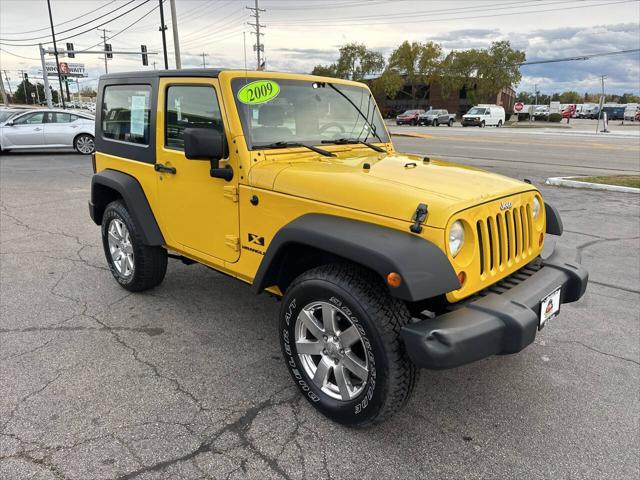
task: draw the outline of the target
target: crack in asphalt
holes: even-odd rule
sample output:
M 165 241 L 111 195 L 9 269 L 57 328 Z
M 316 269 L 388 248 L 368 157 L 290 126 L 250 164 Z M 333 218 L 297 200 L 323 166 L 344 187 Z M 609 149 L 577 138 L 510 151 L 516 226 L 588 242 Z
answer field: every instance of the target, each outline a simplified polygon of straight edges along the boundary
M 117 480 L 130 480 L 146 473 L 164 471 L 169 467 L 179 463 L 191 460 L 204 453 L 212 452 L 224 454 L 224 450 L 219 450 L 215 449 L 214 444 L 223 434 L 231 432 L 237 435 L 240 440 L 240 446 L 247 448 L 254 454 L 269 466 L 269 468 L 286 480 L 291 480 L 290 476 L 277 462 L 277 458 L 270 457 L 264 454 L 255 444 L 248 434 L 253 422 L 260 413 L 266 409 L 280 404 L 289 403 L 298 396 L 297 393 L 292 397 L 281 402 L 274 402 L 273 398 L 284 390 L 293 388 L 288 386 L 276 392 L 268 399 L 246 410 L 239 418 L 232 422 L 227 424 L 212 437 L 201 442 L 198 447 L 190 452 L 175 458 L 155 463 L 117 477 Z
M 579 345 L 589 350 L 602 355 L 613 358 L 632 363 L 636 365 L 640 366 L 640 361 L 606 352 L 599 350 L 584 343 L 580 341 L 574 340 L 555 340 L 560 343 Z

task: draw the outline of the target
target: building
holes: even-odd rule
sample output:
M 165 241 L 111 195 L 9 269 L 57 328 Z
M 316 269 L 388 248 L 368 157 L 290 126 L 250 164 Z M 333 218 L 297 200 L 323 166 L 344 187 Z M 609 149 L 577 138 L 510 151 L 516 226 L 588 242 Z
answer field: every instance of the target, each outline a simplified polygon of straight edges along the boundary
M 457 92 L 453 92 L 447 96 L 442 90 L 442 85 L 434 81 L 431 85 L 418 85 L 415 102 L 411 97 L 411 87 L 407 84 L 396 94 L 395 98 L 377 96 L 376 100 L 382 112 L 385 117 L 392 117 L 408 109 L 445 109 L 450 113 L 454 113 L 459 117 L 463 115 L 474 105 L 480 103 L 502 105 L 506 112 L 513 112 L 516 96 L 515 90 L 511 87 L 505 87 L 489 98 L 477 99 L 476 103 L 471 103 L 467 97 L 467 91 L 466 87 Z

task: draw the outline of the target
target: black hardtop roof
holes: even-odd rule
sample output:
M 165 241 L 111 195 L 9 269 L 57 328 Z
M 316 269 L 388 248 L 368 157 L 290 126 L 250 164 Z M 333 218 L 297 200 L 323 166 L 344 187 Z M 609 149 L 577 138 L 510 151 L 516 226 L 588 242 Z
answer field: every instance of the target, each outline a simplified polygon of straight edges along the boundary
M 225 69 L 213 68 L 195 68 L 191 69 L 156 70 L 150 70 L 126 72 L 120 72 L 102 75 L 100 76 L 100 80 L 116 79 L 125 78 L 129 79 L 138 78 L 149 78 L 172 77 L 202 77 L 217 78 L 220 72 Z

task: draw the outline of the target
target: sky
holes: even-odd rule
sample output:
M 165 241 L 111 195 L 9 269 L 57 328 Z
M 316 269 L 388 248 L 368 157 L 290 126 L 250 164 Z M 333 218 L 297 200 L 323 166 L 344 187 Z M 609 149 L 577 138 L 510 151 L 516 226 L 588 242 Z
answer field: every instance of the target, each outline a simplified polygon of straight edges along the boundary
M 339 46 L 352 42 L 361 42 L 387 56 L 404 40 L 438 42 L 445 51 L 487 47 L 495 40 L 509 40 L 513 47 L 524 50 L 529 61 L 554 59 L 640 48 L 640 0 L 369 0 L 259 0 L 264 49 L 268 70 L 308 72 L 317 64 L 329 64 L 337 59 Z M 59 48 L 72 41 L 76 49 L 101 49 L 101 33 L 95 28 L 107 28 L 113 50 L 136 52 L 144 44 L 159 55 L 150 56 L 150 66 L 143 67 L 139 55 L 116 55 L 108 63 L 109 72 L 148 69 L 164 67 L 158 0 L 50 0 Z M 176 6 L 183 67 L 202 67 L 204 61 L 207 67 L 245 68 L 256 68 L 251 10 L 256 0 L 176 0 Z M 535 85 L 543 93 L 571 90 L 581 92 L 600 92 L 600 75 L 606 75 L 606 93 L 640 93 L 640 52 L 579 61 L 522 66 L 523 78 L 516 90 L 533 91 Z M 51 41 L 46 0 L 0 0 L 0 69 L 5 71 L 12 89 L 19 81 L 21 69 L 35 79 L 41 70 L 38 47 L 27 45 Z M 86 54 L 67 61 L 85 64 L 89 77 L 81 80 L 80 86 L 95 86 L 97 77 L 105 71 L 103 56 Z M 165 0 L 164 8 L 170 69 L 175 67 L 175 61 L 169 0 Z M 69 40 L 64 37 L 83 33 Z

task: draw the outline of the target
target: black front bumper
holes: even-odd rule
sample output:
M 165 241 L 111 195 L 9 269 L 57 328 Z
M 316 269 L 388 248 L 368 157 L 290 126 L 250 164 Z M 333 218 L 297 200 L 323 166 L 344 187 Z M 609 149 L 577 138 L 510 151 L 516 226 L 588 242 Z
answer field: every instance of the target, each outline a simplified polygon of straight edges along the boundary
M 434 318 L 410 324 L 402 328 L 401 335 L 409 355 L 415 365 L 422 368 L 437 369 L 453 368 L 496 354 L 509 354 L 518 352 L 533 342 L 537 333 L 541 299 L 561 287 L 561 304 L 577 301 L 585 292 L 588 281 L 588 272 L 578 262 L 577 250 L 557 245 L 551 255 L 541 260 L 542 267 L 527 279 L 503 293 L 490 293 L 459 308 Z

